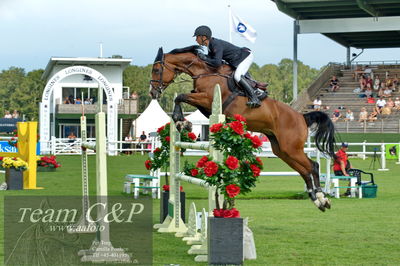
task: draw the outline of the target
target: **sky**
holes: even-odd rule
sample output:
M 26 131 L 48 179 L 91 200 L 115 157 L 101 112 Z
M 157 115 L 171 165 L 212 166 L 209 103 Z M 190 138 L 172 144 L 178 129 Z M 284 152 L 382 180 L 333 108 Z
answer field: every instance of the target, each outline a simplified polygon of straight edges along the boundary
M 279 11 L 274 3 L 268 0 L 115 0 L 0 0 L 0 71 L 13 66 L 21 67 L 28 71 L 45 68 L 51 57 L 100 57 L 100 42 L 103 47 L 103 56 L 121 55 L 125 58 L 131 58 L 134 65 L 144 66 L 153 62 L 158 48 L 162 46 L 165 51 L 196 44 L 192 36 L 195 28 L 200 25 L 208 25 L 213 31 L 213 37 L 229 40 L 229 17 L 228 4 L 234 13 L 248 22 L 257 32 L 258 36 L 255 45 L 234 34 L 232 40 L 235 45 L 248 47 L 253 50 L 257 65 L 276 64 L 283 58 L 293 58 L 293 19 Z M 301 34 L 298 39 L 298 59 L 317 69 L 329 62 L 345 62 L 346 48 L 320 34 Z M 385 60 L 400 60 L 400 49 L 368 49 L 356 61 Z M 352 49 L 357 54 L 360 50 Z

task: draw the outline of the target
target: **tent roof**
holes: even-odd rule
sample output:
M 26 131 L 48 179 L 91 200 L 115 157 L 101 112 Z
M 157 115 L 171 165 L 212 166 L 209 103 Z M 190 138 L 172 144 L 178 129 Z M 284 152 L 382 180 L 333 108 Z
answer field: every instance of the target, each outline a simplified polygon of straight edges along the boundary
M 197 125 L 208 125 L 209 123 L 209 119 L 202 114 L 199 110 L 196 110 L 196 111 L 185 117 L 185 119 L 186 119 L 192 123 L 192 124 Z
M 135 129 L 136 136 L 139 136 L 143 130 L 146 134 L 157 131 L 158 128 L 164 125 L 169 122 L 170 122 L 170 118 L 163 109 L 162 109 L 157 100 L 153 99 L 143 113 L 134 121 Z

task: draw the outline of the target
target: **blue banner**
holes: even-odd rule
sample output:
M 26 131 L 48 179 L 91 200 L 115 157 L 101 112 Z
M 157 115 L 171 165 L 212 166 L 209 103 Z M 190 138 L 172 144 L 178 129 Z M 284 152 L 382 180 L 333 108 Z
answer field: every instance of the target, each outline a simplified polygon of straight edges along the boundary
M 17 148 L 9 144 L 8 141 L 0 141 L 0 152 L 17 152 Z M 36 151 L 36 155 L 40 155 L 40 142 L 38 142 L 37 145 Z
M 10 133 L 17 129 L 17 122 L 22 122 L 22 119 L 6 118 L 0 118 L 0 132 L 6 132 L 6 133 L 10 132 Z

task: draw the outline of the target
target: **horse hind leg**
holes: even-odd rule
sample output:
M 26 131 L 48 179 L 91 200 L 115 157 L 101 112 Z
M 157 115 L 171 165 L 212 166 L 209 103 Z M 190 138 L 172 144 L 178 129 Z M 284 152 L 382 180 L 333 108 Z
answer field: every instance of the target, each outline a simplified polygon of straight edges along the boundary
M 291 152 L 284 152 L 278 142 L 276 136 L 269 134 L 268 137 L 270 140 L 271 144 L 274 154 L 280 158 L 301 175 L 306 185 L 308 194 L 311 200 L 315 205 L 318 208 L 322 211 L 325 211 L 325 207 L 322 203 L 318 198 L 316 193 L 319 193 L 314 188 L 312 176 L 313 165 L 311 163 L 305 155 L 303 151 L 292 150 Z M 300 159 L 302 154 L 303 154 L 305 160 L 300 160 L 300 162 L 294 158 L 293 154 L 300 154 Z M 318 173 L 318 167 L 317 170 Z
M 312 165 L 312 169 L 311 173 L 313 177 L 315 191 L 316 193 L 316 197 L 325 208 L 330 209 L 331 207 L 331 203 L 330 199 L 326 197 L 326 193 L 324 193 L 320 185 L 319 168 L 319 164 L 316 162 L 309 159 Z

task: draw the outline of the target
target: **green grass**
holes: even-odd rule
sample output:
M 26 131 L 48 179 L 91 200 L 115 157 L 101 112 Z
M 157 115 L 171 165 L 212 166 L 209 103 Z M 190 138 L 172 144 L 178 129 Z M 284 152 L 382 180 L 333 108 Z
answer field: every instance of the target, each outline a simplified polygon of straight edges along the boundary
M 378 197 L 374 199 L 356 199 L 350 198 L 332 199 L 332 209 L 322 213 L 308 199 L 290 200 L 303 192 L 304 184 L 300 177 L 260 177 L 256 189 L 251 193 L 238 199 L 237 205 L 242 217 L 250 217 L 250 225 L 255 237 L 258 257 L 256 261 L 245 261 L 245 265 L 394 265 L 400 265 L 400 198 L 399 194 L 400 166 L 389 160 L 386 167 L 391 170 L 387 172 L 373 171 L 378 188 Z M 59 159 L 63 166 L 56 173 L 46 172 L 38 172 L 38 185 L 45 188 L 41 190 L 9 191 L 1 191 L 0 218 L 3 219 L 3 195 L 80 195 L 81 191 L 80 156 L 60 156 Z M 203 263 L 193 263 L 194 256 L 187 254 L 188 246 L 172 234 L 164 234 L 153 232 L 154 264 L 207 265 Z M 135 155 L 129 156 L 108 157 L 108 189 L 110 195 L 121 195 L 124 175 L 128 173 L 135 174 L 145 174 L 144 163 L 146 156 Z M 207 194 L 205 190 L 189 184 L 183 184 L 187 197 L 187 208 L 191 201 L 195 201 L 198 209 L 207 206 Z M 290 169 L 278 159 L 264 159 L 265 171 L 290 171 Z M 90 155 L 90 192 L 95 194 L 95 157 Z M 368 170 L 370 160 L 353 159 L 352 164 L 357 168 Z M 159 200 L 153 200 L 153 223 L 159 223 Z M 3 244 L 4 228 L 0 226 L 0 261 L 3 261 Z

